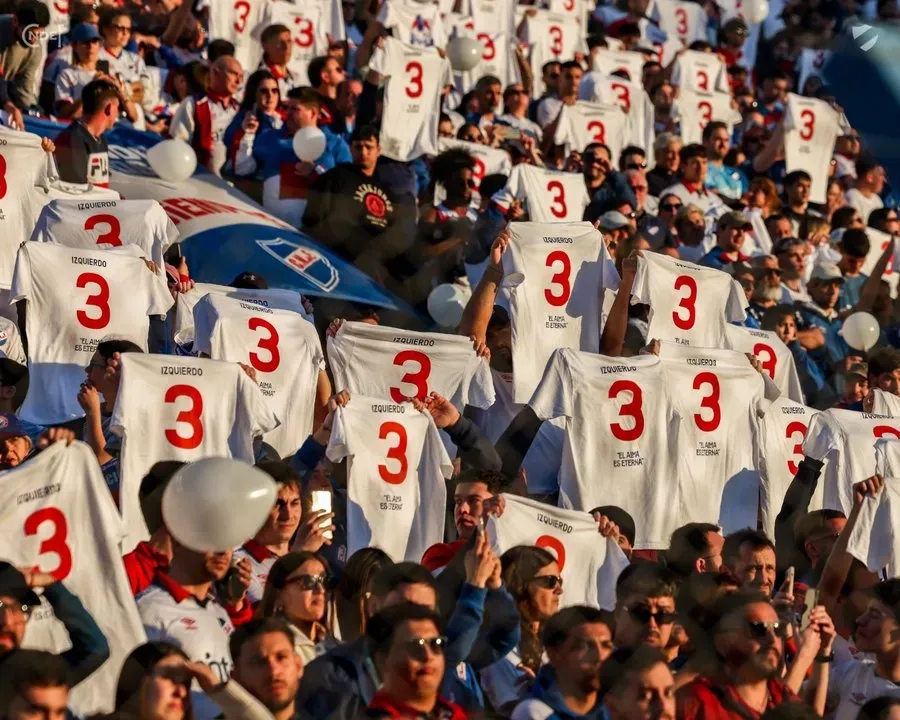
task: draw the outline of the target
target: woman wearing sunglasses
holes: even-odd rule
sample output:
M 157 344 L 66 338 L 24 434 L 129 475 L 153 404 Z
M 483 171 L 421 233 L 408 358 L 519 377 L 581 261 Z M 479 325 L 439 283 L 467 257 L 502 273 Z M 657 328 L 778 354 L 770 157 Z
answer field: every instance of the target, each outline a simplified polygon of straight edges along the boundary
M 230 162 L 235 172 L 240 175 L 244 162 L 252 157 L 254 141 L 261 133 L 270 128 L 279 129 L 283 124 L 283 119 L 279 111 L 281 100 L 280 92 L 277 80 L 269 69 L 260 69 L 250 75 L 247 81 L 244 97 L 238 112 L 229 125 L 223 138 Z
M 530 546 L 519 546 L 506 551 L 501 557 L 503 581 L 516 602 L 521 618 L 521 639 L 518 647 L 501 660 L 484 669 L 481 673 L 482 684 L 485 694 L 495 709 L 501 711 L 512 708 L 521 698 L 523 692 L 545 661 L 543 645 L 540 638 L 544 623 L 558 611 L 563 590 L 559 567 L 554 556 L 544 549 Z
M 290 623 L 295 634 L 295 647 L 305 665 L 332 646 L 331 621 L 328 615 L 328 586 L 330 582 L 326 562 L 315 553 L 304 552 L 291 552 L 277 560 L 270 570 L 261 602 L 257 612 L 258 617 L 282 616 Z

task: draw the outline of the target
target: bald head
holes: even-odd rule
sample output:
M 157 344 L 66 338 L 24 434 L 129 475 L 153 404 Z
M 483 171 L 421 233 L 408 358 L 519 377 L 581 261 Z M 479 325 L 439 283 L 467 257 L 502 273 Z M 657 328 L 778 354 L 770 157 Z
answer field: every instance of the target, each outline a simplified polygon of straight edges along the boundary
M 221 56 L 211 65 L 210 80 L 210 91 L 216 94 L 230 96 L 234 95 L 240 87 L 243 80 L 243 71 L 241 66 L 237 59 L 232 56 Z

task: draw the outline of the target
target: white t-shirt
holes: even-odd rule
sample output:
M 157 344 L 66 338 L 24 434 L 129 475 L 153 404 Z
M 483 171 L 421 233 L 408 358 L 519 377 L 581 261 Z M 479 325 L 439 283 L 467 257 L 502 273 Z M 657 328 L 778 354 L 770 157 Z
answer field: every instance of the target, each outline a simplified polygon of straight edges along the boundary
M 597 142 L 607 145 L 610 149 L 612 166 L 617 166 L 619 154 L 625 146 L 630 130 L 629 116 L 616 104 L 607 105 L 580 100 L 573 105 L 562 105 L 562 113 L 554 137 L 554 144 L 564 145 L 567 154 L 576 151 L 580 153 L 590 144 Z
M 795 68 L 798 78 L 796 88 L 801 94 L 807 82 L 812 77 L 821 77 L 822 71 L 832 54 L 832 51 L 823 49 L 803 48 L 797 60 Z
M 875 443 L 876 472 L 884 477 L 884 486 L 877 496 L 867 496 L 863 501 L 859 516 L 850 536 L 847 551 L 862 562 L 874 573 L 886 572 L 886 577 L 895 578 L 900 572 L 900 554 L 898 546 L 900 539 L 900 480 L 897 476 L 900 469 L 900 439 L 882 439 Z
M 698 3 L 681 0 L 657 0 L 656 6 L 659 16 L 660 27 L 670 36 L 674 36 L 686 46 L 698 40 L 707 41 L 707 28 L 708 18 L 704 7 Z
M 505 189 L 506 203 L 514 198 L 523 200 L 530 221 L 544 223 L 580 221 L 590 200 L 582 174 L 559 172 L 524 163 L 520 163 L 512 169 Z
M 872 414 L 877 415 L 895 418 L 900 416 L 900 397 L 873 387 L 873 399 Z
M 691 50 L 685 50 L 676 60 L 673 69 L 671 81 L 674 86 L 680 87 L 682 92 L 686 90 L 703 93 L 726 93 L 730 96 L 728 80 L 725 65 L 717 54 Z M 716 112 L 721 109 L 715 108 Z
M 446 480 L 452 476 L 452 464 L 430 415 L 416 411 L 410 403 L 397 404 L 354 394 L 350 403 L 336 411 L 327 451 L 328 458 L 334 462 L 348 457 L 347 555 L 367 546 L 383 549 L 395 562 L 406 561 L 418 562 L 429 547 L 443 541 L 446 506 Z
M 316 327 L 300 314 L 287 310 L 279 310 L 218 293 L 210 293 L 194 305 L 194 352 L 204 354 L 214 359 L 248 364 L 256 370 L 258 384 L 273 413 L 282 420 L 279 426 L 266 434 L 263 439 L 283 457 L 293 454 L 312 432 L 314 409 L 319 373 L 326 368 Z
M 133 245 L 139 248 L 143 257 L 151 260 L 162 269 L 164 265 L 164 253 L 168 247 L 179 240 L 179 232 L 157 200 L 114 200 L 88 201 L 71 199 L 50 201 L 42 210 L 30 240 L 56 243 L 74 248 L 101 250 L 126 245 Z
M 868 218 L 872 211 L 883 207 L 883 202 L 880 196 L 874 193 L 869 197 L 864 196 L 861 191 L 854 187 L 848 190 L 845 194 L 847 204 L 854 208 L 860 213 L 864 223 L 868 223 Z M 866 229 L 867 233 L 871 229 L 867 227 Z
M 209 10 L 209 35 L 211 40 L 223 39 L 233 43 L 235 47 L 235 56 L 243 68 L 253 68 L 259 64 L 262 51 L 261 44 L 251 35 L 260 22 L 263 10 L 267 3 L 263 0 L 228 0 L 210 3 Z
M 22 418 L 35 424 L 48 425 L 83 417 L 84 412 L 76 400 L 80 386 L 85 378 L 84 369 L 89 363 L 98 343 L 107 338 L 128 339 L 147 349 L 150 315 L 165 315 L 174 302 L 163 279 L 149 270 L 144 261 L 121 251 L 85 250 L 48 243 L 28 243 L 23 244 L 18 254 L 10 295 L 10 303 L 26 300 L 26 328 L 29 350 L 29 390 L 20 412 Z
M 667 391 L 667 379 L 658 356 L 615 358 L 562 348 L 554 353 L 539 385 L 529 403 L 537 416 L 544 420 L 565 416 L 567 437 L 560 474 L 560 506 L 581 510 L 589 510 L 600 505 L 615 505 L 629 512 L 634 519 L 637 532 L 635 549 L 656 549 L 668 547 L 672 531 L 685 522 L 681 516 L 678 486 L 680 472 L 686 472 L 679 440 L 681 418 Z
M 816 203 L 825 203 L 828 178 L 835 140 L 842 133 L 840 116 L 829 104 L 821 100 L 789 93 L 784 115 L 785 136 L 784 141 L 786 168 L 788 173 L 798 170 L 805 170 L 812 178 L 809 201 Z
M 125 553 L 148 536 L 138 500 L 140 481 L 154 463 L 163 460 L 191 461 L 212 456 L 232 458 L 254 464 L 253 438 L 275 428 L 279 421 L 268 406 L 260 389 L 237 364 L 214 360 L 149 354 L 127 353 L 121 359 L 120 386 L 110 424 L 111 431 L 122 437 L 120 502 L 128 536 L 122 548 Z
M 149 73 L 143 59 L 136 53 L 122 49 L 117 57 L 105 47 L 101 47 L 99 55 L 100 60 L 105 60 L 109 63 L 110 75 L 115 77 L 123 83 L 133 83 L 138 82 L 145 84 L 149 78 Z
M 683 478 L 679 498 L 685 522 L 716 522 L 727 533 L 756 525 L 759 491 L 759 481 L 756 464 L 756 444 L 758 440 L 758 413 L 764 394 L 764 382 L 743 353 L 730 350 L 689 347 L 663 341 L 660 351 L 668 392 L 676 397 L 677 405 L 684 409 L 680 450 L 688 460 L 692 475 Z
M 881 278 L 889 285 L 892 299 L 898 296 L 898 286 L 900 286 L 900 275 L 897 271 L 900 267 L 900 252 L 897 252 L 899 242 L 889 234 L 871 227 L 866 227 L 865 232 L 870 242 L 870 249 L 859 272 L 869 276 L 874 272 L 875 266 L 883 253 L 888 247 L 893 245 L 893 254 Z M 862 216 L 866 215 L 860 211 Z M 808 265 L 811 260 L 807 260 Z
M 56 102 L 75 102 L 81 100 L 82 92 L 84 88 L 94 79 L 97 74 L 97 70 L 89 70 L 78 68 L 74 66 L 70 66 L 65 68 L 60 72 L 55 84 L 55 98 Z
M 438 153 L 438 126 L 441 104 L 441 93 L 444 86 L 453 81 L 449 60 L 441 57 L 434 48 L 422 48 L 408 45 L 388 36 L 382 48 L 375 51 L 368 68 L 387 77 L 384 99 L 384 117 L 381 125 L 380 142 L 383 154 L 390 158 L 403 162 L 411 161 L 423 155 L 433 156 Z
M 398 0 L 385 0 L 379 12 L 377 19 L 386 29 L 393 29 L 395 37 L 407 44 L 419 47 L 430 47 L 443 48 L 447 46 L 448 38 L 441 17 L 438 6 L 433 5 L 414 3 L 409 6 Z
M 265 547 L 251 539 L 242 546 L 234 551 L 235 560 L 247 559 L 251 566 L 251 581 L 247 591 L 247 600 L 254 605 L 261 602 L 269 572 L 274 564 L 279 558 Z
M 217 174 L 225 163 L 227 154 L 224 142 L 224 134 L 238 111 L 237 103 L 229 102 L 225 103 L 204 99 L 208 104 L 211 121 L 212 146 L 211 153 L 211 164 Z M 175 112 L 170 125 L 170 135 L 176 139 L 180 139 L 189 144 L 193 143 L 196 124 L 196 112 L 197 100 L 195 96 L 191 95 L 183 100 Z M 290 3 L 272 3 L 272 5 L 290 5 Z
M 827 707 L 837 707 L 832 716 L 835 720 L 856 720 L 863 705 L 869 700 L 883 696 L 900 697 L 900 686 L 876 675 L 875 660 L 851 660 L 833 665 L 829 674 L 828 697 Z
M 629 563 L 623 552 L 613 538 L 600 538 L 597 523 L 589 513 L 557 508 L 520 496 L 503 494 L 506 504 L 502 517 L 488 517 L 487 529 L 493 548 L 498 556 L 515 546 L 538 546 L 556 556 L 563 582 L 564 591 L 561 600 L 562 606 L 585 605 L 611 610 L 616 606 L 615 585 L 619 574 Z
M 576 52 L 584 52 L 586 48 L 583 29 L 580 22 L 568 14 L 558 14 L 542 9 L 534 9 L 535 14 L 526 18 L 522 40 L 530 47 L 530 62 L 532 68 L 541 68 L 546 62 L 555 61 L 563 62 L 573 59 Z M 540 97 L 546 90 L 541 74 L 537 72 L 534 78 L 532 93 L 534 98 Z
M 431 392 L 436 392 L 460 407 L 469 405 L 486 409 L 493 404 L 495 397 L 488 360 L 477 357 L 470 339 L 455 335 L 417 332 L 358 322 L 345 322 L 334 337 L 327 339 L 327 355 L 333 374 L 336 391 L 347 390 L 353 395 L 360 394 L 400 403 L 413 396 L 423 399 Z
M 611 76 L 613 72 L 624 71 L 628 73 L 631 82 L 643 86 L 642 73 L 645 62 L 643 54 L 635 51 L 614 50 L 598 47 L 591 52 L 591 71 Z
M 290 29 L 293 43 L 289 67 L 292 73 L 303 79 L 305 84 L 308 77 L 308 67 L 311 60 L 318 56 L 325 55 L 328 49 L 329 16 L 321 5 L 313 0 L 306 0 L 302 3 L 282 2 L 265 2 L 262 12 L 262 20 L 251 34 L 259 43 L 262 32 L 267 26 L 280 23 Z
M 772 379 L 779 391 L 795 402 L 803 403 L 804 399 L 794 359 L 792 353 L 775 332 L 758 329 L 754 329 L 729 324 L 726 328 L 727 347 L 732 350 L 754 354 L 759 361 L 764 372 Z
M 476 187 L 480 186 L 480 182 L 485 176 L 495 174 L 509 174 L 512 169 L 512 163 L 509 154 L 504 150 L 476 143 L 460 140 L 444 138 L 439 138 L 438 143 L 439 153 L 452 148 L 463 149 L 473 156 L 475 163 L 474 178 L 476 183 Z
M 550 357 L 556 349 L 565 347 L 591 352 L 599 352 L 600 334 L 600 302 L 604 289 L 618 289 L 619 277 L 600 233 L 590 222 L 556 223 L 515 222 L 508 225 L 511 235 L 509 246 L 502 257 L 504 277 L 503 286 L 508 295 L 510 320 L 512 325 L 512 350 L 514 373 L 514 400 L 518 403 L 528 402 L 540 380 Z
M 775 520 L 781 509 L 786 492 L 804 456 L 803 444 L 809 424 L 818 411 L 781 396 L 768 406 L 760 422 L 759 463 L 761 479 L 760 504 L 763 529 L 770 538 L 775 538 Z M 819 482 L 809 507 L 810 511 L 821 509 L 823 505 L 823 484 Z
M 468 10 L 472 17 L 476 28 L 478 32 L 491 33 L 497 33 L 504 32 L 511 33 L 515 31 L 515 18 L 516 4 L 515 0 L 470 0 L 469 3 L 463 3 L 464 8 L 468 5 Z
M 696 265 L 655 253 L 644 253 L 639 260 L 632 291 L 632 303 L 650 304 L 649 339 L 667 340 L 697 347 L 719 348 L 726 347 L 726 326 L 729 321 L 742 322 L 745 318 L 747 300 L 741 287 L 732 277 L 722 271 Z
M 824 481 L 823 507 L 842 510 L 848 516 L 852 508 L 852 484 L 874 474 L 876 469 L 875 456 L 875 442 L 882 438 L 900 438 L 900 423 L 893 419 L 854 411 L 839 409 L 830 409 L 815 416 L 810 423 L 803 447 L 804 454 L 818 460 L 825 459 L 830 460 L 823 473 Z
M 579 99 L 608 105 L 617 104 L 629 115 L 627 143 L 643 148 L 647 153 L 648 164 L 653 162 L 652 150 L 655 137 L 654 108 L 649 96 L 639 83 L 627 81 L 617 76 L 607 76 L 597 72 L 591 72 L 584 75 L 579 88 Z
M 702 133 L 708 123 L 712 121 L 720 121 L 726 123 L 730 135 L 735 124 L 741 121 L 741 114 L 732 107 L 732 97 L 729 93 L 719 92 L 703 92 L 693 90 L 683 87 L 673 105 L 673 111 L 680 124 L 680 135 L 686 144 L 702 142 Z
M 70 706 L 79 716 L 110 711 L 122 662 L 133 648 L 144 641 L 144 635 L 121 559 L 119 545 L 124 533 L 124 527 L 92 451 L 86 444 L 77 441 L 68 447 L 63 443 L 55 443 L 14 469 L 4 473 L 0 491 L 0 535 L 4 540 L 3 558 L 20 567 L 37 567 L 51 573 L 79 598 L 99 626 L 110 646 L 111 655 L 101 668 L 76 687 L 70 695 Z M 70 647 L 70 639 L 62 624 L 56 620 L 48 602 L 44 600 L 28 622 L 23 647 L 60 652 Z

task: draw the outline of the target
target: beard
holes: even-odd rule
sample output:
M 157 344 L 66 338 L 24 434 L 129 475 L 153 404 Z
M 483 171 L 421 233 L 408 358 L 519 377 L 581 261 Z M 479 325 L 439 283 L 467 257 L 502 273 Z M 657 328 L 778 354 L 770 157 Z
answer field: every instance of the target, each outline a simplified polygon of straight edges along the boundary
M 753 300 L 761 303 L 768 302 L 778 302 L 782 296 L 782 289 L 780 286 L 774 287 L 763 284 L 758 284 L 754 290 L 752 297 Z

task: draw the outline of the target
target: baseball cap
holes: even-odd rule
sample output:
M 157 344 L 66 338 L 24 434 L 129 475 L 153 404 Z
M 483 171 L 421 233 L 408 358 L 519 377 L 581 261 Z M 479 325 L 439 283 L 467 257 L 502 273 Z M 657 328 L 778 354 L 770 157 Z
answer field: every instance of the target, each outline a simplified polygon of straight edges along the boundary
M 783 238 L 775 242 L 773 246 L 773 254 L 776 255 L 786 252 L 796 247 L 802 246 L 804 243 L 796 237 L 788 237 L 787 238 Z
M 246 271 L 239 274 L 231 283 L 232 287 L 240 289 L 268 289 L 268 284 L 264 277 L 254 272 Z
M 0 416 L 0 440 L 15 437 L 28 437 L 30 436 L 14 413 L 2 413 Z
M 30 588 L 21 572 L 13 565 L 5 561 L 0 561 L 0 596 L 6 596 L 11 597 L 25 605 L 35 606 L 40 604 L 40 600 L 36 593 Z
M 859 362 L 851 365 L 845 373 L 845 377 L 853 375 L 858 376 L 864 379 L 868 379 L 868 364 L 865 362 Z
M 71 42 L 87 42 L 93 40 L 101 40 L 101 37 L 96 26 L 88 23 L 80 23 L 73 28 L 70 33 L 70 38 Z
M 610 210 L 599 217 L 599 226 L 604 229 L 611 230 L 629 226 L 629 220 L 621 212 L 614 210 Z
M 810 281 L 816 280 L 825 281 L 837 281 L 843 284 L 844 278 L 840 270 L 836 264 L 827 262 L 818 264 L 814 267 L 811 274 Z
M 717 228 L 725 229 L 736 228 L 742 228 L 748 230 L 752 229 L 752 225 L 742 213 L 738 211 L 729 211 L 720 217 L 717 222 Z
M 749 31 L 746 22 L 739 17 L 735 17 L 726 22 L 722 28 L 723 33 L 733 32 L 739 34 L 747 35 Z

